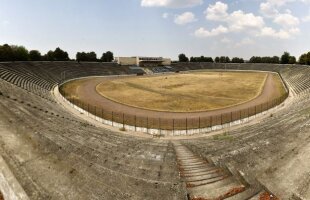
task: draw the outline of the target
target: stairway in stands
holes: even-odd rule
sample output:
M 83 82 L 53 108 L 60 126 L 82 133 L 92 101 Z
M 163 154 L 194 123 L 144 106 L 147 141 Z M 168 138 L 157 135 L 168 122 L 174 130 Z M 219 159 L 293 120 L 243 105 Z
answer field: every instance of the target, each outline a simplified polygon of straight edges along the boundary
M 154 72 L 148 68 L 144 67 L 143 69 L 147 75 L 151 75 L 155 73 Z
M 256 186 L 251 186 L 244 181 L 241 177 L 237 177 L 232 174 L 228 169 L 216 166 L 213 162 L 203 158 L 196 155 L 190 150 L 185 146 L 179 143 L 174 142 L 174 146 L 177 157 L 177 160 L 179 169 L 179 173 L 184 182 L 185 182 L 189 200 L 220 200 L 224 199 L 231 200 L 244 200 L 251 199 L 249 200 L 273 199 L 277 199 L 271 195 L 267 192 Z

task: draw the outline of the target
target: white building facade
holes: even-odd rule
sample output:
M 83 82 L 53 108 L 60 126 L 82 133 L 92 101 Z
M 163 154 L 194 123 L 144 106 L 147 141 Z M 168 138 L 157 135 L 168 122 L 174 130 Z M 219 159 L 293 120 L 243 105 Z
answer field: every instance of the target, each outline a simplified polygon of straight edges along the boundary
M 140 57 L 137 56 L 133 57 L 116 57 L 115 60 L 119 65 L 134 65 L 138 66 L 145 67 L 151 66 L 149 67 L 156 66 L 170 66 L 171 64 L 171 60 L 170 58 L 154 57 Z

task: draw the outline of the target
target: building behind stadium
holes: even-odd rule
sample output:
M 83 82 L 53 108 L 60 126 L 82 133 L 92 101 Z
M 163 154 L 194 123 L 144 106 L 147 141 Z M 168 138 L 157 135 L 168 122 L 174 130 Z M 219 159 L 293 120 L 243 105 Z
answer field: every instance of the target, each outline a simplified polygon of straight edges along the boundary
M 163 66 L 170 66 L 171 64 L 171 60 L 170 58 L 154 57 L 143 57 L 135 56 L 133 57 L 116 57 L 115 60 L 119 65 L 134 65 L 142 67 Z

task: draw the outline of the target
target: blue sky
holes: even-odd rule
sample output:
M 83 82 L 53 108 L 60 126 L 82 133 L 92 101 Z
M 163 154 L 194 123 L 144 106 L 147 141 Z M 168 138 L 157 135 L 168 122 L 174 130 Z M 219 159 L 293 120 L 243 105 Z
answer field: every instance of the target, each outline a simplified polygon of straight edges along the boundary
M 59 46 L 70 53 L 70 57 L 74 58 L 77 51 L 94 51 L 99 55 L 108 50 L 113 51 L 116 56 L 161 56 L 176 59 L 179 53 L 184 53 L 190 56 L 198 56 L 202 55 L 215 57 L 222 55 L 243 57 L 247 59 L 251 56 L 280 55 L 285 51 L 289 51 L 293 55 L 298 56 L 303 53 L 310 51 L 310 0 L 224 0 L 220 1 L 204 0 L 80 0 L 0 0 L 0 44 L 5 43 L 23 45 L 29 49 L 37 49 L 44 53 Z

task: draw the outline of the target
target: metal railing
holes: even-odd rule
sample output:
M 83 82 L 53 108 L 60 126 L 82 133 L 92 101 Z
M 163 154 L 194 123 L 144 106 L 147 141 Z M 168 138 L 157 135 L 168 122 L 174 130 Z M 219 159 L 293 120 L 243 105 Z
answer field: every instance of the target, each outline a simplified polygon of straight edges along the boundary
M 140 127 L 148 129 L 169 130 L 169 131 L 198 129 L 209 128 L 214 126 L 228 124 L 240 120 L 251 117 L 268 110 L 282 103 L 288 96 L 288 92 L 280 96 L 260 104 L 243 109 L 239 110 L 206 117 L 190 117 L 181 119 L 165 118 L 159 118 L 152 116 L 143 116 L 128 114 L 124 112 L 117 112 L 110 109 L 105 109 L 105 108 L 92 105 L 87 102 L 82 101 L 71 95 L 64 93 L 61 88 L 59 90 L 63 97 L 73 104 L 89 113 L 102 119 L 111 121 L 113 126 L 113 122 L 114 123 L 122 124 L 124 128 L 126 124 L 127 125 L 135 127 L 135 128 Z

